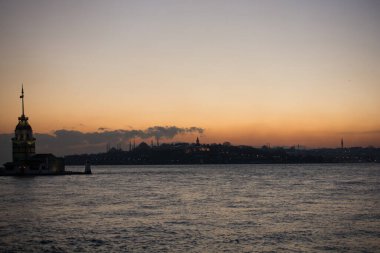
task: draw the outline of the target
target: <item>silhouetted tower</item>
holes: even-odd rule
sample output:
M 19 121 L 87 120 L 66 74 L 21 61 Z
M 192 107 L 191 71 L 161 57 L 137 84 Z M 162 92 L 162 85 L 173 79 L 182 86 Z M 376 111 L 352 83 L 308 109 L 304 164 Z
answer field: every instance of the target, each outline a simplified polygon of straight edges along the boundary
M 158 148 L 159 146 L 159 137 L 156 137 L 156 142 Z
M 132 149 L 132 144 L 130 140 L 129 142 L 129 151 L 133 150 Z
M 342 137 L 341 142 L 341 149 L 345 148 L 344 147 L 344 141 Z
M 36 139 L 33 136 L 33 132 L 31 127 L 28 122 L 28 117 L 25 116 L 24 109 L 24 95 L 23 84 L 20 98 L 21 98 L 22 102 L 22 112 L 21 117 L 18 118 L 18 123 L 15 129 L 15 136 L 12 140 L 12 150 L 13 162 L 28 160 L 32 156 L 35 154 L 35 143 Z
M 196 142 L 196 146 L 200 146 L 200 142 L 198 137 L 197 136 Z

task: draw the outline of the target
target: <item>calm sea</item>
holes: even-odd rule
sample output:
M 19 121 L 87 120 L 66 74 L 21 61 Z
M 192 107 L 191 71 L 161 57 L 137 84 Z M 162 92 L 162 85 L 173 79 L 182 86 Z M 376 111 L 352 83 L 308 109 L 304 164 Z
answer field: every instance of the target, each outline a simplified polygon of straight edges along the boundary
M 380 252 L 380 164 L 325 165 L 242 165 L 168 166 L 93 166 L 93 175 L 30 177 L 0 177 L 0 252 L 256 252 Z

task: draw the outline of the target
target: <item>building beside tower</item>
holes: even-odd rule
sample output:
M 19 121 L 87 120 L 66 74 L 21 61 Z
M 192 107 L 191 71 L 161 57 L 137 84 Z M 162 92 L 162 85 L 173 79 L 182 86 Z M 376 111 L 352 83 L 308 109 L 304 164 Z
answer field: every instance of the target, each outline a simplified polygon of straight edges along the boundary
M 12 162 L 4 163 L 5 169 L 4 174 L 19 174 L 23 175 L 52 174 L 64 173 L 65 169 L 63 158 L 58 158 L 51 154 L 36 154 L 36 138 L 34 138 L 32 128 L 28 121 L 28 117 L 25 116 L 24 103 L 24 90 L 22 86 L 21 96 L 20 96 L 22 104 L 22 111 L 21 115 L 18 119 L 18 123 L 15 129 L 15 135 L 12 139 Z

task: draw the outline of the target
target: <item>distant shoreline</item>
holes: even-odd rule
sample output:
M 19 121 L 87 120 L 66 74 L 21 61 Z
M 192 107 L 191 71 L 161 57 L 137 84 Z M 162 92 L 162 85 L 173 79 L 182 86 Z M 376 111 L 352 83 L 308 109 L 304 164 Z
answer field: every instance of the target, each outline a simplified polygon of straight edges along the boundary
M 255 148 L 247 146 L 218 145 L 184 145 L 180 146 L 172 144 L 167 144 L 157 147 L 150 147 L 145 145 L 129 151 L 125 151 L 120 149 L 112 149 L 105 153 L 73 155 L 65 156 L 65 165 L 83 165 L 87 160 L 93 165 L 189 165 L 212 164 L 299 164 L 354 163 L 380 163 L 380 148 L 369 147 L 365 148 L 358 147 L 350 148 L 324 149 L 298 149 L 294 147 L 290 148 L 267 148 L 269 147 Z

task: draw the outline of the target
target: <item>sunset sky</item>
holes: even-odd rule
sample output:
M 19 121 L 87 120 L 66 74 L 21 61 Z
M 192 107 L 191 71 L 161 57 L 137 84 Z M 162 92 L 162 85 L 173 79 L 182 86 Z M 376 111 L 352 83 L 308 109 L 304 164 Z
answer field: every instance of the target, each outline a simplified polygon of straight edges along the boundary
M 209 143 L 229 141 L 233 143 L 259 146 L 269 143 L 274 146 L 301 144 L 310 147 L 337 147 L 342 136 L 348 146 L 380 146 L 380 1 L 323 0 L 319 1 L 286 0 L 260 1 L 208 1 L 204 0 L 194 1 L 139 1 L 38 1 L 0 0 L 0 134 L 8 134 L 13 132 L 21 112 L 20 99 L 21 84 L 24 83 L 26 112 L 35 133 L 53 134 L 58 130 L 74 130 L 82 132 L 95 132 L 104 127 L 109 131 L 120 129 L 145 129 L 155 126 L 197 127 L 204 129 L 203 133 L 181 134 L 168 141 L 193 140 L 200 134 L 201 141 Z

